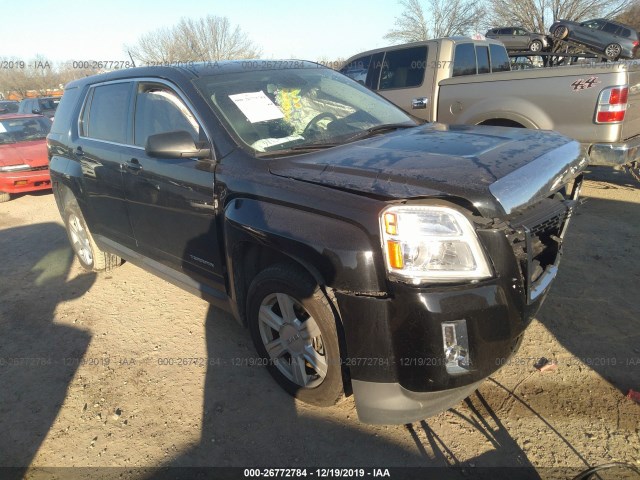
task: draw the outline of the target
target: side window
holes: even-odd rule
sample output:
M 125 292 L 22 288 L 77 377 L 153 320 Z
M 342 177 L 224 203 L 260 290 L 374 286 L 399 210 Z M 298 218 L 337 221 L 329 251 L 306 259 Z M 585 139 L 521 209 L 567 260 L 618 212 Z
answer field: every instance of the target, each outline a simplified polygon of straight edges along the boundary
M 360 57 L 354 60 L 340 70 L 340 72 L 356 81 L 364 86 L 367 78 L 367 74 L 371 61 L 371 54 L 366 56 Z
M 619 35 L 626 38 L 631 38 L 631 32 L 630 30 L 625 28 L 621 28 L 621 32 L 618 33 L 618 36 Z
M 391 51 L 387 53 L 385 59 L 380 79 L 380 90 L 414 87 L 421 85 L 423 80 L 426 66 L 427 50 L 427 46 L 421 46 Z
M 94 87 L 90 103 L 88 101 L 83 115 L 82 130 L 83 135 L 91 138 L 121 143 L 126 143 L 127 137 L 128 114 L 131 91 L 131 82 L 123 82 Z
M 476 46 L 476 51 L 478 70 L 478 74 L 486 73 L 490 73 L 490 67 L 489 50 L 487 46 Z
M 516 29 L 515 31 L 515 35 L 519 35 L 520 36 L 525 35 L 528 33 L 526 32 L 522 29 Z
M 603 27 L 604 21 L 600 20 L 593 20 L 591 21 L 585 22 L 581 24 L 583 26 L 594 29 L 600 29 Z
M 616 34 L 617 31 L 618 33 L 619 28 L 617 25 L 610 23 L 606 23 L 602 29 L 605 32 L 612 34 Z
M 458 44 L 455 49 L 453 68 L 453 76 L 473 75 L 477 73 L 476 62 L 476 58 L 474 44 L 470 43 L 465 43 L 463 44 Z
M 155 84 L 139 84 L 136 100 L 134 127 L 134 141 L 135 145 L 144 147 L 148 136 L 155 134 L 181 130 L 189 132 L 196 143 L 200 139 L 200 128 L 195 118 L 177 94 L 163 85 Z
M 490 44 L 489 47 L 490 51 L 491 65 L 491 71 L 494 72 L 510 71 L 511 70 L 509 58 L 504 47 L 500 45 Z

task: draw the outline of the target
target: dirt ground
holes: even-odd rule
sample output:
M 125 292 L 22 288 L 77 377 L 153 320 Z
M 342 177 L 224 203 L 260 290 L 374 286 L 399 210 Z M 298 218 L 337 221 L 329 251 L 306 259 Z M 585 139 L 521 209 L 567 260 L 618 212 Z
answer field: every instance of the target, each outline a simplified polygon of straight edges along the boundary
M 263 367 L 252 365 L 255 355 L 249 334 L 227 314 L 130 264 L 101 275 L 86 274 L 73 257 L 51 193 L 23 195 L 0 207 L 0 467 L 20 467 L 0 475 L 4 478 L 65 478 L 55 467 L 120 467 L 118 478 L 151 478 L 154 473 L 138 467 L 195 466 L 287 467 L 304 466 L 345 467 L 448 467 L 424 472 L 458 471 L 462 478 L 474 478 L 478 467 L 535 467 L 533 478 L 569 478 L 588 467 L 611 462 L 628 462 L 640 467 L 640 406 L 624 396 L 630 388 L 640 391 L 640 190 L 624 173 L 594 169 L 582 194 L 588 199 L 574 218 L 566 242 L 560 274 L 515 358 L 489 379 L 470 398 L 438 416 L 404 426 L 371 426 L 358 423 L 352 398 L 332 408 L 314 408 L 295 402 L 276 385 Z M 540 373 L 532 365 L 542 356 L 558 362 L 556 371 Z M 106 475 L 107 469 L 93 471 Z

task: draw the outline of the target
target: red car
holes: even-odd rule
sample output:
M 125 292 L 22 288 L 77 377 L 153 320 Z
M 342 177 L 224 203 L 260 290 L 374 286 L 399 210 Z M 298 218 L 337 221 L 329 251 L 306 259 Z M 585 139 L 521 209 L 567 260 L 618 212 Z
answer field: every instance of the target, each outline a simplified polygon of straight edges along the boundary
M 11 194 L 47 189 L 51 189 L 51 184 L 47 154 L 46 137 L 51 127 L 52 123 L 49 119 L 41 115 L 23 114 L 6 114 L 0 116 L 0 203 L 8 201 Z

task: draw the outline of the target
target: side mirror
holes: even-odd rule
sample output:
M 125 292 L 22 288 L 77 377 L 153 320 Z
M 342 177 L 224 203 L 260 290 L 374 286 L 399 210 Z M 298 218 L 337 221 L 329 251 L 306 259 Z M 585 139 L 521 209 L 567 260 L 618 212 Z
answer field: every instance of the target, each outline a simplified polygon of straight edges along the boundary
M 194 141 L 191 135 L 186 131 L 182 130 L 151 135 L 147 139 L 145 150 L 148 156 L 159 158 L 195 158 L 202 159 L 211 157 L 211 148 L 199 148 Z
M 32 108 L 32 113 L 35 114 L 41 114 L 41 110 L 36 108 L 34 108 L 33 110 Z

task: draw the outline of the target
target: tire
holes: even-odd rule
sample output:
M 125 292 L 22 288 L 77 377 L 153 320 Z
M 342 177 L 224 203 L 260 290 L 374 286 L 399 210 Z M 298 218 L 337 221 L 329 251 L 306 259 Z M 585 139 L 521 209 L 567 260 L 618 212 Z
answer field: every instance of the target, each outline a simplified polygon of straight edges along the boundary
M 9 193 L 5 192 L 0 192 L 0 203 L 8 202 L 9 201 L 11 197 Z
M 75 255 L 84 269 L 90 271 L 102 271 L 117 267 L 123 262 L 119 257 L 110 253 L 102 251 L 96 244 L 90 231 L 87 226 L 79 206 L 74 202 L 68 202 L 64 208 L 64 219 L 68 237 Z
M 256 276 L 249 289 L 247 304 L 247 315 L 249 327 L 256 350 L 266 365 L 269 372 L 280 386 L 291 395 L 306 403 L 318 406 L 330 406 L 336 404 L 343 395 L 342 373 L 336 319 L 326 296 L 306 272 L 285 264 L 268 267 Z
M 554 30 L 553 34 L 554 38 L 561 40 L 562 40 L 568 37 L 569 33 L 569 31 L 567 27 L 563 25 L 560 25 Z
M 604 52 L 606 56 L 609 60 L 614 61 L 618 59 L 622 52 L 622 49 L 620 45 L 615 43 L 614 43 L 607 45 L 607 46 L 604 50 Z
M 541 41 L 539 40 L 533 40 L 530 45 L 529 50 L 534 52 L 538 52 L 542 51 L 543 47 L 543 45 Z

